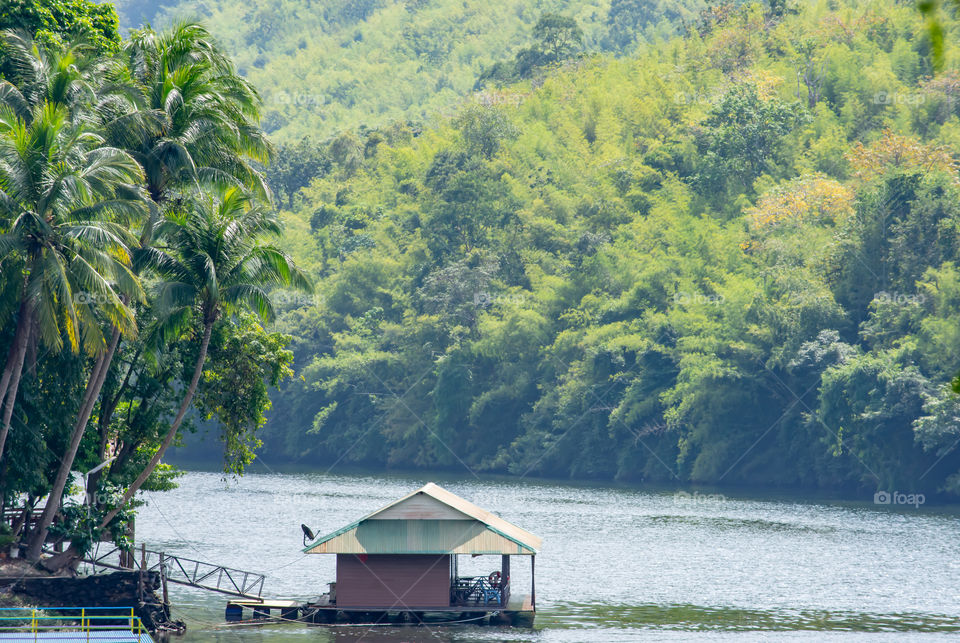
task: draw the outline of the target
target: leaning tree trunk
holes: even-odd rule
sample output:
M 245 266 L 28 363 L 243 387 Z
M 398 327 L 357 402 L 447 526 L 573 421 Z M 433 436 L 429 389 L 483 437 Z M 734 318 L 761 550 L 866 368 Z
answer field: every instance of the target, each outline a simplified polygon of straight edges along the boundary
M 51 490 L 40 518 L 33 530 L 27 553 L 28 560 L 35 561 L 40 559 L 49 528 L 58 509 L 78 450 L 94 407 L 98 398 L 120 339 L 120 331 L 114 327 L 110 343 L 105 352 L 100 354 L 90 374 L 78 417 L 74 427 L 68 447 L 63 457 Z
M 160 447 L 137 477 L 124 493 L 117 505 L 101 520 L 99 528 L 104 529 L 117 515 L 123 507 L 140 489 L 156 468 L 168 447 L 173 443 L 184 417 L 189 409 L 203 373 L 203 365 L 207 358 L 207 349 L 210 345 L 210 336 L 213 331 L 214 315 L 204 316 L 203 339 L 200 343 L 200 352 L 197 356 L 197 364 L 193 371 L 193 376 L 174 419 Z M 81 554 L 72 544 L 62 553 L 53 555 L 43 560 L 42 565 L 51 572 L 57 572 L 73 563 Z
M 137 360 L 143 349 L 142 344 L 136 351 L 127 371 L 126 375 L 116 395 L 102 401 L 98 424 L 100 441 L 97 453 L 100 461 L 104 460 L 110 421 L 125 388 L 129 382 Z M 143 228 L 139 241 L 140 249 L 147 249 L 151 243 L 154 223 L 159 215 L 159 197 L 149 201 L 149 216 Z M 100 469 L 88 478 L 87 483 L 94 489 L 98 488 L 101 477 L 104 473 L 104 469 Z M 97 506 L 89 496 L 84 502 L 90 506 Z M 139 277 L 140 271 L 135 269 L 133 273 Z M 126 303 L 126 297 L 122 300 Z
M 0 425 L 0 459 L 2 459 L 6 440 L 12 420 L 13 411 L 17 394 L 23 366 L 33 322 L 33 305 L 25 296 L 20 307 L 17 326 L 0 382 L 0 405 L 5 399 L 7 403 L 3 407 L 2 427 Z
M 204 332 L 193 376 L 177 414 L 161 445 L 144 469 L 126 491 L 116 507 L 107 514 L 101 522 L 98 529 L 104 529 L 113 520 L 123 507 L 134 495 L 153 472 L 160 461 L 164 453 L 173 441 L 191 403 L 201 377 L 215 318 L 211 315 L 205 315 Z M 50 571 L 59 571 L 73 562 L 81 554 L 72 545 L 62 553 L 54 555 L 43 561 L 43 566 Z
M 143 349 L 142 342 L 136 350 L 127 369 L 126 374 L 117 391 L 109 395 L 105 393 L 100 405 L 98 416 L 98 427 L 99 443 L 97 453 L 99 462 L 106 458 L 106 451 L 109 439 L 109 431 L 113 415 L 129 383 Z M 87 483 L 89 487 L 96 490 L 106 469 L 101 468 L 88 476 Z M 97 507 L 99 503 L 92 497 L 88 495 L 85 501 L 88 506 Z M 117 465 L 121 464 L 118 459 Z
M 191 404 L 201 377 L 211 336 L 214 319 L 211 314 L 205 317 L 204 332 L 193 376 L 177 414 L 164 439 L 157 451 L 141 473 L 128 488 L 117 506 L 107 514 L 101 522 L 100 529 L 105 528 L 119 512 L 122 507 L 132 498 L 157 467 L 167 449 L 172 443 L 183 420 Z

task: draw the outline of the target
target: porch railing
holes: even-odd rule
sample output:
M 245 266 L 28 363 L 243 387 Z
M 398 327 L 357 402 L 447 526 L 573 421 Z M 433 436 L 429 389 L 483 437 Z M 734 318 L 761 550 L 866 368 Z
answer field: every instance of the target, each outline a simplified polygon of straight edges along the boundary
M 490 583 L 489 578 L 482 577 L 457 577 L 451 585 L 451 606 L 495 606 L 502 607 L 506 604 L 509 593 L 509 584 L 495 585 Z

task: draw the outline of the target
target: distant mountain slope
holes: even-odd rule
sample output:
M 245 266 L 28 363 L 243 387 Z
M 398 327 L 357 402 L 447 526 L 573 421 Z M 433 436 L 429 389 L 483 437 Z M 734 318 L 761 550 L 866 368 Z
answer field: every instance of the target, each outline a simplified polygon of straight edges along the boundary
M 448 109 L 471 90 L 483 68 L 511 56 L 531 42 L 531 29 L 543 12 L 557 12 L 576 18 L 583 29 L 585 51 L 631 50 L 637 39 L 651 39 L 671 34 L 682 19 L 691 19 L 703 1 L 659 2 L 655 0 L 540 0 L 532 3 L 521 0 L 254 0 L 242 3 L 231 0 L 190 0 L 165 6 L 150 0 L 121 0 L 117 5 L 126 29 L 148 21 L 158 26 L 180 18 L 200 19 L 228 46 L 242 72 L 261 90 L 267 106 L 265 125 L 277 140 L 294 140 L 308 134 L 324 138 L 345 129 L 366 125 L 374 127 L 395 120 L 423 121 Z
M 416 131 L 400 126 L 339 138 L 330 148 L 331 168 L 294 196 L 285 245 L 317 279 L 315 298 L 278 293 L 279 329 L 292 335 L 299 375 L 279 392 L 262 435 L 267 462 L 435 469 L 685 483 L 817 487 L 859 492 L 867 500 L 878 490 L 960 494 L 960 398 L 948 386 L 960 370 L 960 128 L 960 24 L 946 20 L 949 69 L 934 77 L 923 18 L 914 7 L 877 0 L 823 1 L 776 15 L 777 3 L 714 7 L 691 36 L 647 48 L 634 57 L 590 56 L 550 73 L 532 90 L 529 82 L 487 92 L 464 104 L 456 118 Z

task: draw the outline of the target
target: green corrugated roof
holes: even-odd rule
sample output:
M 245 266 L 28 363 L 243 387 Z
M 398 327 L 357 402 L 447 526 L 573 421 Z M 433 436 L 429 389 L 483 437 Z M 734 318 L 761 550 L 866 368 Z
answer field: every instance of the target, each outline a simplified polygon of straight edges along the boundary
M 342 528 L 314 541 L 303 550 L 307 553 L 430 554 L 454 553 L 469 554 L 536 554 L 542 542 L 539 538 L 434 484 L 430 484 Z M 419 494 L 425 495 L 449 509 L 451 517 L 462 516 L 462 519 L 396 518 L 396 512 L 377 518 L 382 514 Z

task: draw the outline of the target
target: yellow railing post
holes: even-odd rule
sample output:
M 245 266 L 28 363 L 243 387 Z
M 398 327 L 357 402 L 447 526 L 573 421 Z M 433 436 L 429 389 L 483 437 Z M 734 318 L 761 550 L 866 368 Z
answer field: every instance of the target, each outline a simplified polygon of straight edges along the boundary
M 86 641 L 89 643 L 90 637 L 90 624 L 88 621 L 85 625 L 85 608 L 81 608 L 81 631 L 86 633 Z
M 130 609 L 130 626 L 131 632 L 133 631 L 134 623 L 134 609 L 132 606 Z

